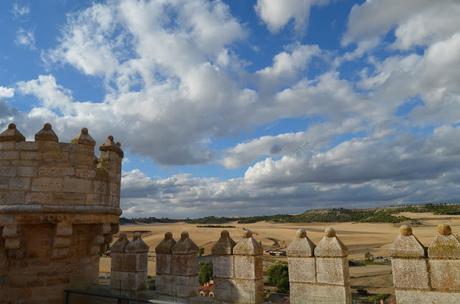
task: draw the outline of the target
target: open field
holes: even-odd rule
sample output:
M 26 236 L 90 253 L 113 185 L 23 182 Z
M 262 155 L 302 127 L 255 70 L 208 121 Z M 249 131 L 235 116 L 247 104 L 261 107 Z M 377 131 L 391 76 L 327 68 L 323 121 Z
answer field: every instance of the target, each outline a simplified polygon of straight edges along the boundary
M 234 239 L 238 240 L 242 234 L 244 229 L 249 229 L 253 232 L 256 239 L 262 242 L 264 249 L 272 248 L 275 239 L 281 247 L 285 247 L 295 236 L 296 232 L 299 228 L 305 228 L 309 237 L 313 242 L 318 243 L 321 238 L 326 227 L 331 226 L 335 228 L 340 239 L 349 247 L 350 259 L 362 260 L 365 253 L 369 251 L 375 256 L 388 256 L 388 248 L 399 232 L 399 224 L 381 223 L 305 223 L 283 223 L 283 224 L 264 222 L 249 224 L 239 224 L 235 222 L 226 224 L 235 228 L 226 228 Z M 142 231 L 144 241 L 151 247 L 151 261 L 149 265 L 149 275 L 154 276 L 155 271 L 154 254 L 154 247 L 160 242 L 165 232 L 170 231 L 177 240 L 182 231 L 187 231 L 198 246 L 203 248 L 208 255 L 213 244 L 219 237 L 222 229 L 216 228 L 199 227 L 195 224 L 177 223 L 169 224 L 127 225 L 121 225 L 121 231 L 127 232 Z M 372 291 L 384 293 L 391 292 L 392 288 L 391 267 L 387 265 L 367 265 L 369 266 L 350 267 L 353 287 L 363 287 Z M 404 212 L 404 216 L 419 220 L 421 224 L 413 228 L 414 234 L 427 247 L 436 233 L 436 225 L 441 223 L 451 225 L 454 233 L 460 232 L 460 216 L 436 215 L 429 213 L 414 213 Z M 109 272 L 110 259 L 101 259 L 101 272 Z M 266 263 L 286 258 L 266 256 Z

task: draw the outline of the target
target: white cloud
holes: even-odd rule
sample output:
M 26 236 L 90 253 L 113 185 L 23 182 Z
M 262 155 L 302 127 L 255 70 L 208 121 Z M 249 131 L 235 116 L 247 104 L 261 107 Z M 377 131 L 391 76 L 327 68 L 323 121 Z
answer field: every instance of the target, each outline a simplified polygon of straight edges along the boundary
M 257 13 L 264 23 L 266 23 L 268 28 L 271 32 L 278 32 L 292 20 L 294 20 L 296 31 L 304 31 L 308 25 L 310 10 L 311 6 L 321 4 L 328 3 L 324 0 L 285 0 L 281 1 L 275 0 L 258 0 L 255 9 Z
M 63 114 L 67 114 L 70 109 L 73 108 L 73 102 L 70 91 L 67 90 L 56 83 L 56 79 L 51 75 L 41 75 L 35 80 L 31 80 L 26 82 L 22 81 L 17 83 L 18 91 L 23 94 L 27 94 L 34 95 L 43 102 L 43 106 L 50 109 L 58 109 L 65 112 Z
M 4 87 L 5 86 L 0 86 L 0 99 L 6 98 L 10 98 L 14 96 L 14 88 Z
M 13 3 L 11 11 L 14 17 L 16 18 L 28 16 L 30 13 L 30 8 L 29 6 L 25 4 Z
M 343 44 L 348 44 L 352 42 L 365 43 L 376 38 L 381 38 L 389 31 L 394 29 L 396 40 L 393 47 L 401 49 L 407 49 L 417 46 L 426 46 L 438 41 L 445 39 L 457 32 L 460 25 L 460 21 L 458 17 L 460 10 L 460 3 L 455 1 L 441 1 L 419 0 L 408 1 L 390 0 L 384 0 L 380 1 L 367 1 L 360 5 L 354 5 L 349 16 L 348 28 L 343 39 Z
M 277 82 L 283 81 L 283 78 L 291 78 L 297 75 L 298 73 L 303 71 L 314 56 L 319 56 L 321 52 L 318 46 L 314 45 L 295 45 L 291 51 L 284 51 L 274 56 L 273 61 L 273 65 L 262 69 L 256 72 L 266 81 Z
M 15 42 L 19 45 L 25 46 L 30 48 L 33 49 L 35 48 L 35 37 L 33 32 L 32 31 L 21 28 L 16 32 L 16 38 Z
M 293 212 L 311 207 L 351 204 L 363 205 L 406 200 L 413 201 L 454 198 L 459 196 L 460 171 L 456 168 L 460 148 L 457 144 L 460 100 L 459 71 L 460 34 L 451 13 L 458 9 L 452 2 L 412 1 L 368 1 L 352 10 L 344 43 L 358 42 L 358 47 L 332 63 L 330 54 L 313 45 L 292 44 L 273 57 L 271 64 L 252 73 L 234 47 L 250 34 L 222 1 L 190 0 L 185 3 L 173 0 L 136 2 L 120 0 L 100 3 L 69 16 L 57 46 L 43 55 L 49 63 L 59 63 L 72 66 L 85 75 L 99 77 L 105 84 L 106 94 L 101 100 L 80 101 L 52 75 L 41 75 L 33 80 L 18 82 L 16 92 L 36 96 L 40 103 L 27 113 L 16 113 L 4 102 L 0 104 L 1 122 L 5 123 L 14 118 L 29 136 L 39 129 L 44 120 L 53 122 L 62 140 L 69 139 L 84 125 L 99 142 L 110 132 L 117 136 L 129 152 L 148 156 L 164 166 L 220 161 L 227 169 L 251 165 L 242 177 L 226 180 L 179 175 L 168 178 L 153 178 L 136 169 L 123 175 L 123 207 L 127 215 L 199 216 L 205 213 L 221 215 L 275 213 L 283 203 Z M 293 19 L 298 29 L 307 24 L 310 7 L 319 1 L 258 1 L 257 11 L 272 31 L 278 31 Z M 308 127 L 302 131 L 255 138 L 229 148 L 218 158 L 210 143 L 217 138 L 227 137 L 286 118 L 308 119 Z M 364 55 L 367 67 L 359 71 L 357 82 L 344 79 L 338 71 L 342 60 L 353 60 Z M 396 40 L 385 57 L 367 56 L 368 49 L 382 46 L 381 38 L 394 28 Z M 421 104 L 401 118 L 394 113 L 411 98 L 419 98 Z M 319 61 L 326 66 L 325 72 L 309 73 L 310 65 Z M 420 135 L 411 130 L 421 126 L 434 128 L 433 134 L 426 130 Z M 395 5 L 386 10 L 382 2 Z M 419 46 L 424 52 L 414 51 L 413 46 Z M 392 53 L 397 47 L 406 51 Z M 428 27 L 432 20 L 435 31 Z

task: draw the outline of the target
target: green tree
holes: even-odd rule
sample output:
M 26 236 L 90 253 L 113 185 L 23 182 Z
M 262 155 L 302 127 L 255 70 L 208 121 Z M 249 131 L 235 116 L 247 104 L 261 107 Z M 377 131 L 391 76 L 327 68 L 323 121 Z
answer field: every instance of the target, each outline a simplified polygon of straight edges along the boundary
M 208 263 L 202 262 L 200 263 L 199 280 L 200 284 L 203 284 L 210 281 L 212 279 L 213 275 L 213 267 L 212 263 Z
M 268 276 L 269 283 L 277 287 L 277 291 L 281 293 L 285 293 L 289 291 L 289 282 L 288 267 L 287 263 L 283 262 L 276 262 L 269 267 L 267 272 Z

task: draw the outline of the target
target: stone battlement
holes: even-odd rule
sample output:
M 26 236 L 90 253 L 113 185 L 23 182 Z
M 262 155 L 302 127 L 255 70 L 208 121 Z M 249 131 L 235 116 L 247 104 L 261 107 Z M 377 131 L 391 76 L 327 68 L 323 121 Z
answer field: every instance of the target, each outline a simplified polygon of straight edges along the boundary
M 88 286 L 98 280 L 99 256 L 112 241 L 112 235 L 118 231 L 119 217 L 121 167 L 123 153 L 119 143 L 115 143 L 111 136 L 101 145 L 99 159 L 93 154 L 96 143 L 85 128 L 69 143 L 60 143 L 50 124 L 45 124 L 43 128 L 35 134 L 35 141 L 27 141 L 14 124 L 10 124 L 6 130 L 0 134 L 0 294 L 6 296 L 0 298 L 0 303 L 63 303 L 63 289 Z
M 390 251 L 392 258 L 392 270 L 396 296 L 398 304 L 411 303 L 457 303 L 460 296 L 460 243 L 457 236 L 453 235 L 450 225 L 438 225 L 438 233 L 431 242 L 427 248 L 413 235 L 412 228 L 404 225 L 400 229 L 400 234 L 393 243 Z
M 114 142 L 111 135 L 100 148 L 100 158 L 95 158 L 94 149 L 96 143 L 89 134 L 87 129 L 83 128 L 80 133 L 71 143 L 60 143 L 50 124 L 45 124 L 44 128 L 37 133 L 33 142 L 26 142 L 24 137 L 16 128 L 14 124 L 10 124 L 7 130 L 0 134 L 0 213 L 55 212 L 100 213 L 121 214 L 119 206 L 122 151 L 119 144 Z

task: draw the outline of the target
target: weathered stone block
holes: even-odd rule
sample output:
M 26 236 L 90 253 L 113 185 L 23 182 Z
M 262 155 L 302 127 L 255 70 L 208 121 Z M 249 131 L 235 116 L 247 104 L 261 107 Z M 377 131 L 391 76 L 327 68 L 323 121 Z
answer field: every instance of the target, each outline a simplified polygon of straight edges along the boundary
M 318 283 L 322 283 L 338 285 L 349 285 L 349 276 L 348 261 L 346 258 L 316 257 L 317 281 Z
M 10 160 L 19 159 L 19 152 L 17 151 L 0 151 L 0 159 L 6 160 Z
M 252 280 L 236 279 L 234 281 L 236 285 L 238 297 L 237 303 L 243 304 L 256 304 L 263 303 L 264 296 L 263 285 L 263 279 Z
M 72 177 L 64 177 L 63 184 L 63 191 L 68 192 L 72 192 L 87 193 L 91 192 L 92 181 L 87 179 Z
M 318 285 L 306 283 L 294 283 L 290 283 L 290 304 L 295 304 L 351 304 L 351 294 L 348 288 L 344 286 Z
M 223 255 L 219 256 L 213 256 L 213 274 L 214 278 L 232 278 L 234 275 L 234 256 L 232 255 Z
M 196 253 L 193 253 L 189 254 L 174 254 L 172 255 L 171 264 L 171 268 L 172 274 L 179 275 L 197 275 L 199 270 L 198 267 L 197 257 Z
M 32 188 L 31 186 L 32 191 L 47 192 L 57 192 L 62 191 L 63 181 L 61 178 L 41 177 L 37 177 L 39 178 L 34 178 L 32 182 Z
M 198 295 L 199 284 L 198 277 L 199 276 L 176 276 L 175 281 L 176 285 L 175 288 L 175 295 L 179 297 L 193 297 Z
M 24 177 L 33 177 L 37 176 L 37 168 L 35 167 L 30 166 L 26 167 L 17 167 L 17 176 Z
M 147 272 L 139 272 L 133 273 L 135 272 L 129 272 L 127 277 L 127 281 L 125 283 L 125 289 L 130 290 L 136 291 L 145 289 L 146 288 L 147 276 Z
M 110 280 L 110 284 L 113 289 L 120 290 L 125 290 L 126 288 L 126 282 L 128 282 L 128 274 L 127 272 L 123 272 L 115 271 L 112 270 Z
M 54 244 L 53 244 L 55 248 L 59 248 L 68 247 L 71 245 L 71 238 L 64 236 L 56 236 L 54 240 Z
M 425 257 L 425 249 L 421 243 L 418 240 L 412 233 L 412 229 L 406 225 L 402 225 L 400 228 L 400 233 L 392 244 L 390 248 L 390 253 L 392 257 L 407 258 L 418 258 Z
M 429 278 L 427 266 L 427 263 L 425 259 L 405 259 L 393 258 L 391 263 L 392 263 L 393 282 L 396 289 L 402 288 L 425 289 L 429 289 Z
M 229 303 L 237 303 L 239 299 L 239 293 L 237 285 L 234 279 L 223 278 L 219 278 L 215 277 L 213 278 L 215 286 L 214 284 L 214 292 L 215 298 L 218 302 Z
M 156 256 L 156 271 L 157 275 L 167 274 L 171 274 L 171 254 L 165 254 L 157 253 Z
M 428 262 L 429 264 L 431 284 L 432 288 L 439 290 L 454 291 L 460 291 L 460 260 L 446 260 L 430 259 Z
M 251 256 L 235 255 L 234 258 L 234 272 L 235 278 L 240 279 L 259 279 L 263 277 L 263 267 L 262 256 Z
M 73 232 L 73 229 L 72 224 L 68 223 L 61 222 L 56 225 L 56 235 L 61 236 L 71 236 Z
M 17 177 L 15 178 L 10 178 L 9 181 L 9 189 L 12 190 L 29 190 L 31 181 L 31 179 L 26 177 Z
M 147 270 L 148 254 L 146 253 L 126 253 L 125 256 L 125 271 L 136 272 L 146 272 Z
M 12 250 L 20 249 L 20 246 L 21 242 L 19 238 L 7 238 L 6 240 L 5 238 L 4 245 L 5 249 Z
M 308 282 L 314 283 L 316 280 L 316 265 L 314 257 L 288 257 L 289 282 L 299 282 L 303 283 Z
M 124 255 L 123 253 L 115 252 L 111 252 L 111 272 L 116 272 L 125 271 L 124 262 Z
M 174 295 L 175 290 L 176 282 L 175 276 L 169 275 L 163 274 L 165 275 L 157 275 L 155 279 L 155 288 L 158 293 L 168 295 Z
M 433 240 L 428 248 L 428 254 L 429 258 L 443 258 L 456 259 L 460 259 L 460 242 L 457 237 L 452 234 L 449 226 L 445 225 L 440 225 L 439 230 L 447 226 L 449 234 L 447 235 L 437 235 Z
M 395 290 L 396 299 L 398 304 L 439 304 L 455 304 L 459 303 L 460 293 L 452 292 L 440 292 L 432 291 L 410 290 Z

